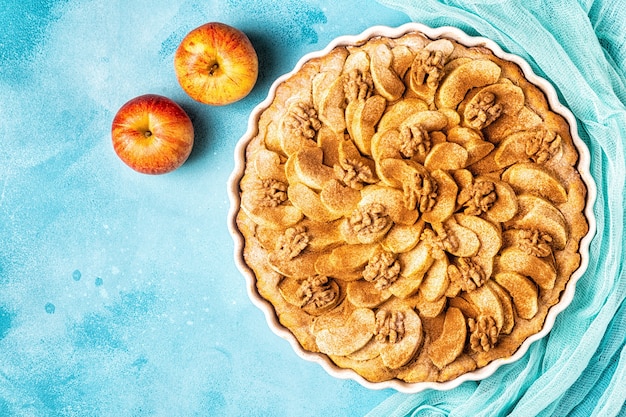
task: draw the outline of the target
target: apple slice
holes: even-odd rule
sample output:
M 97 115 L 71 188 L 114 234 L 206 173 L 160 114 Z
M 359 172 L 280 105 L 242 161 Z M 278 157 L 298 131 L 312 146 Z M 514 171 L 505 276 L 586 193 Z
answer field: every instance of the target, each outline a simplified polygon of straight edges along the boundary
M 327 126 L 322 126 L 318 132 L 317 137 L 317 143 L 323 152 L 323 158 L 322 163 L 329 167 L 339 164 L 339 144 L 344 141 L 344 133 L 338 134 L 334 132 Z
M 394 224 L 385 237 L 385 239 L 381 242 L 383 247 L 387 250 L 394 253 L 400 253 L 407 252 L 414 248 L 418 243 L 425 224 L 423 220 L 419 219 L 415 224 L 409 225 Z
M 437 184 L 437 195 L 436 202 L 432 210 L 422 213 L 422 218 L 429 223 L 439 223 L 443 222 L 453 214 L 456 207 L 456 202 L 458 190 L 456 183 L 449 174 L 441 170 L 433 170 L 431 175 L 435 180 Z
M 293 158 L 293 168 L 296 175 L 300 182 L 313 189 L 317 190 L 321 190 L 326 182 L 334 179 L 334 173 L 333 169 L 323 164 L 323 150 L 319 147 L 305 147 L 291 155 L 289 159 Z
M 393 71 L 402 79 L 405 74 L 411 65 L 414 58 L 414 54 L 408 46 L 404 45 L 397 45 L 392 48 L 391 51 L 393 55 L 392 66 Z
M 389 159 L 402 159 L 402 155 L 400 153 L 400 149 L 402 145 L 402 139 L 398 130 L 394 129 L 383 131 L 379 131 L 372 136 L 371 145 L 371 149 L 372 157 L 377 164 L 377 172 L 382 181 L 386 179 L 380 172 L 378 168 L 382 160 Z
M 241 198 L 241 208 L 252 221 L 258 225 L 274 229 L 284 230 L 298 223 L 303 217 L 302 211 L 296 207 L 291 205 L 280 205 L 273 207 L 263 207 L 258 205 L 253 192 L 249 191 L 242 191 Z
M 473 88 L 495 83 L 500 78 L 501 69 L 497 64 L 489 60 L 472 60 L 458 66 L 450 71 L 446 77 L 441 81 L 435 96 L 435 102 L 438 108 L 456 108 L 458 104 L 462 101 L 468 91 Z
M 319 119 L 327 126 L 335 132 L 340 133 L 344 131 L 346 127 L 345 112 L 345 104 L 344 79 L 337 72 L 331 71 L 325 71 L 316 75 L 312 80 L 313 100 L 317 107 Z
M 355 270 L 363 268 L 379 249 L 379 244 L 360 244 L 358 245 L 346 245 L 340 246 L 334 249 L 331 254 L 331 260 L 337 268 L 348 270 Z
M 529 254 L 515 247 L 510 247 L 503 250 L 499 258 L 499 271 L 512 271 L 531 278 L 540 288 L 548 290 L 553 288 L 556 280 L 556 270 L 554 265 L 546 258 L 540 258 Z
M 420 286 L 419 290 L 426 300 L 432 302 L 437 300 L 444 296 L 450 281 L 447 272 L 449 264 L 447 256 L 436 259 L 428 270 Z
M 511 220 L 505 223 L 506 228 L 514 228 L 535 230 L 539 230 L 550 235 L 553 239 L 552 244 L 557 249 L 563 249 L 566 244 L 568 236 L 566 221 L 562 213 L 548 201 L 540 197 L 529 194 L 522 194 L 517 196 L 518 204 L 518 212 Z
M 516 272 L 508 271 L 495 274 L 495 281 L 503 287 L 509 293 L 513 300 L 518 316 L 524 319 L 531 319 L 538 313 L 538 293 L 536 285 L 527 277 Z
M 477 236 L 480 242 L 480 248 L 476 255 L 472 258 L 473 262 L 480 266 L 486 279 L 490 277 L 493 271 L 494 258 L 499 251 L 502 245 L 502 233 L 498 226 L 489 221 L 476 216 L 461 214 L 456 214 L 455 219 L 461 225 L 473 231 Z
M 495 191 L 497 198 L 494 203 L 486 213 L 484 213 L 485 218 L 495 223 L 502 223 L 511 220 L 516 215 L 518 208 L 518 202 L 516 193 L 510 185 L 503 181 L 491 180 L 495 186 Z M 482 179 L 482 177 L 476 177 L 477 182 Z
M 375 287 L 375 283 L 362 280 L 348 282 L 346 290 L 346 297 L 354 306 L 364 308 L 376 308 L 391 297 L 392 293 L 387 290 L 379 290 Z
M 460 356 L 464 348 L 467 335 L 467 328 L 464 315 L 458 308 L 450 307 L 446 312 L 443 326 L 443 330 L 439 338 L 431 343 L 428 353 L 429 357 L 433 363 L 437 368 L 442 369 L 451 363 Z
M 501 302 L 503 313 L 503 324 L 500 330 L 500 334 L 510 334 L 512 330 L 515 325 L 515 319 L 513 311 L 513 306 L 511 296 L 495 281 L 490 279 L 486 281 L 485 285 L 489 286 L 492 291 L 497 295 Z
M 413 98 L 407 98 L 388 106 L 385 112 L 382 116 L 378 124 L 378 131 L 383 132 L 390 129 L 398 129 L 405 120 L 416 113 L 429 110 L 428 104 L 421 99 Z
M 456 170 L 464 168 L 467 164 L 469 157 L 467 150 L 461 145 L 451 142 L 444 142 L 442 143 L 435 144 L 425 158 L 424 165 L 429 171 L 438 170 Z
M 525 98 L 522 89 L 510 82 L 499 82 L 487 86 L 477 91 L 465 105 L 463 116 L 465 124 L 476 129 L 482 129 L 491 124 L 498 118 L 506 115 L 511 116 L 518 114 L 523 107 Z M 497 108 L 499 111 L 492 111 Z
M 381 95 L 373 95 L 366 100 L 356 102 L 353 111 L 352 120 L 348 128 L 350 135 L 358 147 L 361 153 L 365 155 L 371 155 L 371 140 L 376 131 L 375 127 L 382 115 L 386 107 L 387 101 Z
M 499 333 L 505 324 L 505 316 L 504 309 L 502 305 L 502 302 L 497 294 L 492 288 L 491 286 L 485 284 L 475 290 L 468 292 L 462 294 L 462 297 L 475 306 L 480 313 L 480 315 L 492 317 L 494 320 Z
M 507 169 L 502 175 L 502 180 L 509 183 L 514 190 L 519 194 L 528 193 L 537 195 L 546 199 L 555 204 L 565 203 L 568 197 L 566 189 L 557 178 L 544 167 L 534 163 L 517 163 Z
M 275 152 L 265 149 L 260 149 L 253 156 L 254 165 L 257 176 L 262 179 L 274 179 L 285 182 L 287 181 L 283 164 L 281 164 L 280 156 Z
M 483 158 L 487 155 L 494 149 L 495 145 L 492 143 L 484 140 L 478 131 L 467 127 L 455 126 L 448 130 L 447 139 L 449 141 L 461 145 L 467 150 L 468 156 L 466 164 L 470 165 L 475 163 Z
M 315 269 L 316 273 L 323 276 L 332 277 L 345 282 L 357 281 L 362 279 L 362 270 L 357 270 L 345 269 L 337 266 L 336 263 L 332 257 L 332 253 L 324 252 L 317 257 L 315 264 Z
M 397 369 L 405 365 L 414 357 L 418 350 L 422 346 L 423 338 L 422 323 L 420 318 L 416 312 L 409 308 L 404 308 L 396 312 L 396 314 L 401 314 L 404 333 L 400 341 L 393 343 L 384 343 L 380 353 L 384 365 L 392 369 Z M 382 313 L 378 310 L 377 317 Z
M 356 351 L 364 346 L 371 340 L 375 333 L 376 329 L 376 324 L 375 315 L 372 310 L 364 308 L 357 308 L 350 316 L 343 326 L 339 328 L 325 328 L 318 331 L 315 335 L 315 339 L 318 347 L 321 352 L 329 355 L 346 356 Z
M 330 222 L 339 218 L 342 217 L 341 213 L 333 212 L 328 209 L 321 201 L 320 195 L 302 183 L 297 183 L 293 184 L 290 184 L 287 191 L 288 197 L 294 206 L 300 209 L 303 214 L 310 219 L 319 222 Z
M 374 203 L 382 204 L 386 209 L 387 213 L 393 222 L 397 224 L 410 225 L 416 223 L 419 213 L 415 210 L 410 210 L 405 207 L 404 200 L 404 196 L 403 192 L 397 189 L 376 185 L 368 185 L 361 192 L 362 198 L 359 205 L 364 206 Z
M 333 179 L 325 183 L 320 194 L 320 200 L 326 207 L 330 211 L 334 213 L 339 213 L 343 216 L 347 216 L 355 210 L 361 198 L 361 192 L 355 189 L 342 185 L 337 179 Z
M 502 233 L 498 226 L 489 221 L 476 216 L 461 214 L 460 213 L 455 215 L 455 219 L 460 225 L 473 231 L 477 236 L 480 242 L 480 247 L 478 256 L 482 256 L 492 258 L 498 253 L 502 245 Z
M 450 217 L 442 224 L 435 223 L 431 225 L 439 234 L 444 233 L 452 236 L 453 240 L 458 243 L 446 249 L 447 252 L 458 257 L 472 257 L 477 254 L 480 248 L 480 241 L 475 232 L 468 228 L 460 225 L 454 217 Z
M 368 72 L 370 68 L 370 59 L 367 53 L 362 50 L 358 50 L 358 51 L 350 53 L 346 58 L 343 68 L 343 75 L 352 72 L 350 71 L 356 70 L 362 73 Z
M 327 279 L 327 283 L 319 287 L 311 289 L 314 295 L 308 301 L 305 297 L 306 291 L 303 291 L 303 284 L 309 280 L 302 281 L 287 277 L 282 279 L 278 286 L 278 289 L 282 297 L 289 303 L 297 307 L 301 308 L 307 313 L 316 316 L 323 314 L 336 307 L 341 300 L 340 295 L 340 289 L 337 283 L 332 279 Z M 315 291 L 319 291 L 323 292 L 325 301 L 321 301 L 315 299 Z M 329 294 L 334 294 L 332 298 L 328 297 Z
M 268 257 L 268 264 L 278 273 L 285 276 L 295 278 L 302 279 L 316 274 L 315 264 L 319 254 L 314 252 L 304 251 L 299 255 L 292 259 L 287 260 L 277 256 L 275 252 L 271 252 Z
M 393 102 L 401 97 L 405 89 L 405 85 L 392 68 L 393 55 L 389 47 L 381 43 L 374 47 L 370 54 L 370 70 L 376 91 L 388 101 Z
M 279 125 L 277 130 L 278 140 L 281 149 L 288 157 L 303 148 L 308 147 L 317 147 L 317 143 L 314 139 L 315 131 L 322 127 L 320 122 L 315 118 L 316 114 L 315 109 L 308 104 L 295 100 L 289 106 L 280 120 Z M 307 133 L 301 132 L 298 133 L 294 132 L 294 123 L 300 123 L 306 118 L 310 119 L 314 117 L 319 125 L 311 126 Z
M 401 267 L 401 276 L 388 288 L 394 295 L 400 298 L 406 298 L 416 293 L 422 282 L 424 276 L 434 261 L 429 246 L 423 242 L 419 242 L 415 248 L 410 251 L 398 255 L 398 261 Z
M 358 186 L 362 188 L 362 184 L 376 183 L 377 179 L 375 175 L 376 170 L 375 163 L 372 159 L 362 156 L 354 142 L 350 140 L 344 140 L 339 143 L 339 164 L 342 168 L 357 171 L 358 178 L 356 180 Z

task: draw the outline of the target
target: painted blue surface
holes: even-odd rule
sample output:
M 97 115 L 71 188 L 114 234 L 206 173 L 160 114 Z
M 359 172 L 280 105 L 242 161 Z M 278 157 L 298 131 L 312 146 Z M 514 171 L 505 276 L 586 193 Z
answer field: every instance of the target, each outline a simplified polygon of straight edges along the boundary
M 405 15 L 369 1 L 238 1 L 4 0 L 0 13 L 0 416 L 362 416 L 392 393 L 387 391 L 370 391 L 353 382 L 333 379 L 319 365 L 299 359 L 287 343 L 269 331 L 262 313 L 248 300 L 243 279 L 232 260 L 233 244 L 227 229 L 227 180 L 233 168 L 234 143 L 244 134 L 250 110 L 264 99 L 273 80 L 290 69 L 304 53 L 323 48 L 335 35 L 356 34 L 373 24 L 399 25 L 409 20 Z M 189 99 L 176 82 L 172 62 L 174 49 L 189 30 L 208 21 L 224 21 L 247 32 L 258 51 L 261 77 L 248 98 L 227 107 L 207 107 Z M 180 103 L 193 119 L 197 143 L 188 162 L 179 170 L 163 176 L 144 176 L 129 169 L 115 156 L 110 141 L 110 123 L 117 109 L 130 98 L 145 93 L 165 94 Z

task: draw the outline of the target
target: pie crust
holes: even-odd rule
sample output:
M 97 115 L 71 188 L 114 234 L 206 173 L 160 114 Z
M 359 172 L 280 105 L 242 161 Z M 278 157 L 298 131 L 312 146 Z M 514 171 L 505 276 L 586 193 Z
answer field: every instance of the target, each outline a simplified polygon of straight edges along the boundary
M 240 171 L 233 174 L 233 228 L 240 245 L 235 252 L 251 282 L 251 292 L 300 354 L 321 358 L 329 369 L 347 369 L 348 375 L 370 386 L 394 380 L 404 387 L 457 380 L 515 356 L 525 342 L 546 331 L 546 319 L 552 307 L 563 301 L 564 289 L 582 273 L 590 222 L 585 213 L 590 195 L 585 172 L 581 177 L 581 146 L 569 113 L 546 96 L 546 84 L 538 85 L 537 77 L 487 40 L 479 42 L 453 29 L 440 33 L 413 23 L 388 36 L 379 29 L 333 45 L 317 55 L 303 59 L 296 69 L 277 81 L 270 96 L 253 115 L 249 132 L 241 144 Z

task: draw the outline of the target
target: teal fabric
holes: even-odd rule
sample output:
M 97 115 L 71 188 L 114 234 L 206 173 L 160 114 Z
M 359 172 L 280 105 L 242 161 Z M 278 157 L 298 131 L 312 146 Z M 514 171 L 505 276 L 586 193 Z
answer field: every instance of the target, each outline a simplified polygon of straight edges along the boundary
M 576 116 L 580 135 L 591 151 L 591 173 L 597 184 L 598 194 L 594 209 L 598 231 L 591 244 L 589 268 L 577 285 L 575 300 L 558 318 L 549 336 L 533 344 L 521 361 L 502 367 L 491 377 L 481 382 L 468 382 L 455 389 L 443 392 L 429 391 L 411 395 L 396 393 L 369 412 L 368 417 L 381 416 L 602 416 L 626 415 L 626 280 L 624 246 L 625 189 L 626 101 L 626 2 L 605 0 L 555 1 L 527 0 L 523 2 L 508 0 L 459 1 L 411 0 L 379 0 L 380 3 L 407 13 L 412 20 L 434 27 L 450 25 L 458 27 L 471 35 L 485 36 L 497 42 L 504 50 L 521 56 L 527 60 L 536 73 L 553 82 L 561 100 Z

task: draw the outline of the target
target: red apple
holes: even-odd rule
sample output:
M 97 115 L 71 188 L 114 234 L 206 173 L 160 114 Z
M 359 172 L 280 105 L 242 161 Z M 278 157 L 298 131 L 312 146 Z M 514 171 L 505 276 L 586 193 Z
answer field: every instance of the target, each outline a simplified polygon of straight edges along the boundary
M 191 31 L 184 37 L 176 51 L 174 59 L 174 66 L 177 78 L 184 91 L 194 100 L 211 105 L 223 105 L 232 103 L 241 99 L 248 95 L 254 86 L 258 76 L 258 59 L 255 49 L 246 35 L 241 31 L 228 25 L 217 22 L 211 22 L 203 25 Z
M 166 97 L 153 94 L 146 94 L 132 99 L 126 103 L 119 109 L 112 122 L 112 139 L 114 150 L 123 162 L 136 171 L 147 174 L 163 174 L 174 170 L 181 166 L 187 159 L 192 149 L 194 140 L 194 130 L 191 120 L 185 111 L 174 101 Z

